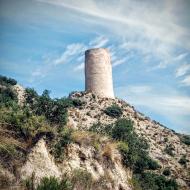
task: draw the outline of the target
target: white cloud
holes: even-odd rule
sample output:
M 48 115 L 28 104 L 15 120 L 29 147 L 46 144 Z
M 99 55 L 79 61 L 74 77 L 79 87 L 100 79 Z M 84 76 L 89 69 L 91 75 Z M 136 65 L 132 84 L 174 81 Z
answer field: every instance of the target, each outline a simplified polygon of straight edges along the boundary
M 91 41 L 89 42 L 89 46 L 95 48 L 101 48 L 105 46 L 108 42 L 109 41 L 106 37 L 102 36 L 99 36 L 97 37 Z
M 182 53 L 180 54 L 173 59 L 176 61 L 180 61 L 184 59 L 188 54 L 189 53 Z
M 80 71 L 84 70 L 84 63 L 80 63 L 82 64 L 78 64 L 75 68 L 74 66 L 74 71 Z
M 140 93 L 146 93 L 150 92 L 152 88 L 150 86 L 144 85 L 137 85 L 135 86 L 129 86 L 128 89 L 131 93 L 140 94 L 138 93 L 142 94 Z
M 179 77 L 180 77 L 186 74 L 190 69 L 190 64 L 185 64 L 181 65 L 181 66 L 177 68 L 176 73 L 176 75 L 174 76 Z
M 186 76 L 181 82 L 184 86 L 190 86 L 190 75 Z M 190 104 L 189 105 L 190 105 Z M 190 107 L 190 106 L 189 107 Z
M 84 51 L 86 47 L 85 46 L 84 44 L 79 43 L 75 43 L 73 44 L 69 44 L 66 48 L 66 49 L 61 56 L 55 59 L 54 62 L 55 65 L 62 64 L 66 63 L 67 62 L 71 59 L 73 59 L 74 56 L 79 54 Z
M 122 64 L 126 62 L 127 59 L 125 58 L 121 58 L 123 59 L 117 59 L 117 60 L 113 62 L 112 66 L 115 67 Z

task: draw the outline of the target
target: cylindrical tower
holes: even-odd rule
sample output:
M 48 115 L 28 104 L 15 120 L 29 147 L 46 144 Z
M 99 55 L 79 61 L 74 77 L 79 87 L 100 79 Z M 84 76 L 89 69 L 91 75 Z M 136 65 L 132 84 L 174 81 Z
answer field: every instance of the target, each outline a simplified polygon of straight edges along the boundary
M 91 49 L 86 51 L 85 54 L 85 89 L 86 91 L 90 91 L 102 97 L 105 97 L 114 98 L 113 86 L 112 77 L 112 67 L 108 50 L 103 48 L 97 48 L 95 49 Z

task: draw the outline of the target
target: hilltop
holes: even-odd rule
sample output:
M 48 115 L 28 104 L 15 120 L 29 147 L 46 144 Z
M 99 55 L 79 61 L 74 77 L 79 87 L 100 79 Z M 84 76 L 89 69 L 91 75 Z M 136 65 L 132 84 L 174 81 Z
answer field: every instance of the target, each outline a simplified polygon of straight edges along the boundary
M 179 134 L 135 110 L 135 108 L 126 102 L 120 99 L 102 98 L 90 92 L 73 92 L 67 97 L 56 99 L 51 99 L 49 95 L 49 91 L 45 90 L 42 95 L 38 95 L 34 89 L 28 88 L 25 89 L 17 84 L 16 80 L 5 77 L 1 77 L 0 84 L 0 172 L 0 188 L 9 189 L 13 187 L 16 189 L 36 189 L 40 190 L 47 189 L 82 189 L 145 190 L 175 190 L 180 189 L 185 190 L 190 188 L 190 176 L 189 172 L 190 168 L 190 136 Z

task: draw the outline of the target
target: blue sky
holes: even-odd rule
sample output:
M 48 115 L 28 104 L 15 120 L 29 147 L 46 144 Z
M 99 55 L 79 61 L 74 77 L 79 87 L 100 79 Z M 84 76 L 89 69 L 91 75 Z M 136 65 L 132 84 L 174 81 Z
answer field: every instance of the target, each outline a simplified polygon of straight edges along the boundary
M 33 87 L 40 93 L 45 89 L 51 90 L 51 97 L 58 97 L 66 96 L 72 91 L 79 91 L 84 90 L 84 51 L 89 48 L 102 47 L 108 48 L 111 54 L 113 70 L 114 90 L 116 96 L 125 100 L 136 107 L 136 109 L 140 111 L 170 128 L 182 133 L 190 133 L 190 12 L 190 0 L 184 0 L 98 0 L 0 0 L 0 74 L 15 78 L 19 83 L 25 87 Z

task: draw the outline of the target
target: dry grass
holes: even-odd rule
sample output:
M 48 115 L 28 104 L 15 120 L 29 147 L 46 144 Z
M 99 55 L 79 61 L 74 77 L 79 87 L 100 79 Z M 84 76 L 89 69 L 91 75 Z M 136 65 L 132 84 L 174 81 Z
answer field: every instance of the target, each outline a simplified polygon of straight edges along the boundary
M 106 146 L 103 146 L 102 152 L 102 156 L 107 158 L 108 159 L 112 161 L 114 161 L 118 159 L 118 149 L 117 151 L 118 143 L 116 142 L 108 142 L 104 145 Z
M 26 150 L 27 144 L 23 142 L 19 141 L 20 140 L 15 138 L 17 137 L 15 135 L 12 131 L 8 131 L 6 128 L 5 130 L 1 124 L 0 127 L 0 158 L 1 156 L 0 162 L 2 166 L 8 169 L 8 170 L 16 173 L 16 169 L 19 164 L 19 163 L 23 162 L 23 159 L 25 159 L 24 154 L 23 154 Z
M 80 145 L 92 146 L 96 149 L 98 150 L 100 147 L 101 140 L 101 136 L 98 134 L 92 132 L 84 131 L 74 131 L 71 136 L 72 140 Z
M 2 133 L 1 132 L 0 139 L 0 149 L 1 161 L 6 161 L 6 159 L 14 159 L 12 160 L 16 159 L 17 153 L 17 149 L 20 149 L 25 150 L 25 145 L 12 137 L 8 135 L 6 135 Z
M 93 186 L 93 188 L 91 189 L 96 190 L 110 190 L 110 186 L 111 188 L 112 189 L 116 189 L 115 186 L 114 181 L 114 177 L 113 179 L 114 175 L 113 177 L 110 172 L 106 170 L 104 173 L 104 176 L 102 176 L 96 181 L 94 181 Z

